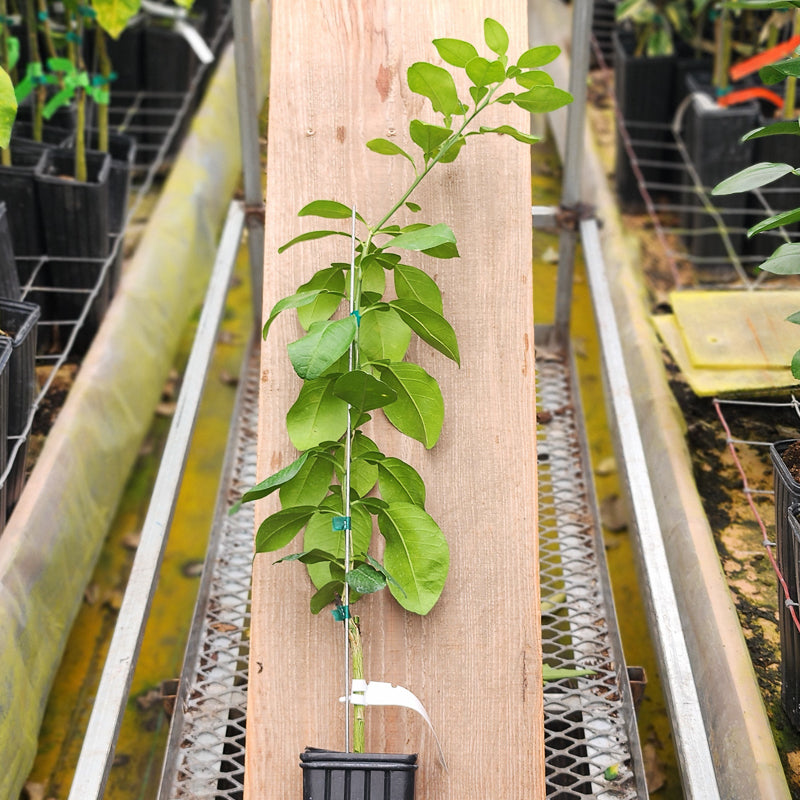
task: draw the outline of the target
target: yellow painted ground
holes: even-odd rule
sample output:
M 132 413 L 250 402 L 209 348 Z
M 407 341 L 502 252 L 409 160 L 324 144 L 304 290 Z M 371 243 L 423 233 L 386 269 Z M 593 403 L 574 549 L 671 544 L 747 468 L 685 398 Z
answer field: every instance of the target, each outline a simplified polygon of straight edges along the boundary
M 157 787 L 169 723 L 160 700 L 161 682 L 179 676 L 214 506 L 242 357 L 252 331 L 252 316 L 247 271 L 246 247 L 241 249 L 221 333 L 211 366 L 161 574 L 117 748 L 117 756 L 105 796 L 110 799 L 153 798 Z M 67 650 L 55 682 L 41 732 L 39 752 L 26 789 L 31 800 L 58 800 L 67 796 L 101 670 L 151 492 L 178 387 L 167 385 L 160 416 L 156 417 L 136 465 L 67 646 Z M 175 368 L 182 371 L 195 332 L 193 323 L 184 338 Z

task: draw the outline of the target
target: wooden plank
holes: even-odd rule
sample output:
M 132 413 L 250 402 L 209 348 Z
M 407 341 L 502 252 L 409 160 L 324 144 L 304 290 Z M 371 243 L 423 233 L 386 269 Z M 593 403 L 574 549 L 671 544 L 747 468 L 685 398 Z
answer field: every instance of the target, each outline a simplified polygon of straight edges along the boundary
M 445 311 L 460 339 L 462 369 L 423 346 L 411 355 L 440 380 L 447 410 L 440 443 L 430 452 L 376 420 L 370 433 L 386 454 L 399 456 L 417 467 L 429 488 L 428 508 L 451 542 L 451 571 L 442 599 L 427 618 L 402 613 L 387 596 L 370 597 L 357 604 L 365 636 L 367 678 L 405 685 L 422 699 L 442 740 L 450 772 L 439 766 L 433 739 L 421 719 L 408 710 L 371 708 L 367 712 L 367 750 L 420 753 L 417 796 L 427 800 L 544 797 L 543 734 L 537 535 L 534 370 L 530 227 L 530 151 L 507 137 L 472 138 L 456 162 L 435 171 L 414 199 L 422 205 L 420 221 L 450 223 L 458 238 L 461 260 L 441 262 L 421 256 L 417 262 L 435 275 L 443 290 Z M 312 227 L 295 213 L 307 202 L 323 197 L 353 203 L 367 219 L 377 220 L 411 179 L 407 161 L 369 153 L 363 142 L 384 136 L 407 146 L 410 119 L 433 119 L 427 102 L 404 88 L 405 71 L 413 61 L 438 59 L 430 39 L 447 36 L 482 42 L 483 19 L 491 14 L 510 30 L 512 57 L 527 48 L 526 4 L 505 0 L 463 3 L 453 0 L 389 2 L 382 0 L 275 0 L 273 13 L 264 306 L 267 310 L 330 260 L 349 260 L 349 244 L 340 237 L 299 245 L 278 256 L 276 247 Z M 273 565 L 273 553 L 255 558 L 247 739 L 246 796 L 251 800 L 301 797 L 299 754 L 305 746 L 344 748 L 341 626 L 326 612 L 315 618 L 308 613 L 309 585 L 300 565 Z M 300 386 L 286 358 L 285 344 L 301 335 L 294 319 L 285 313 L 274 326 L 263 349 L 258 476 L 267 476 L 296 457 L 286 435 L 284 417 Z M 527 130 L 528 116 L 515 108 L 494 106 L 481 124 L 510 123 Z M 258 520 L 278 507 L 271 497 L 255 510 Z

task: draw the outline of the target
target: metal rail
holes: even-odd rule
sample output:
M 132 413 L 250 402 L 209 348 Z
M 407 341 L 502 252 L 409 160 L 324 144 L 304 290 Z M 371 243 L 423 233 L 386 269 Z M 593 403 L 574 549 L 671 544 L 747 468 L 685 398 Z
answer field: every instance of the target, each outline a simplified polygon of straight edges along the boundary
M 244 212 L 240 204 L 233 202 L 230 207 L 183 382 L 139 544 L 102 675 L 68 800 L 101 800 L 112 764 L 117 738 L 158 576 L 200 400 L 220 324 L 224 314 L 227 292 L 239 247 L 244 221 Z

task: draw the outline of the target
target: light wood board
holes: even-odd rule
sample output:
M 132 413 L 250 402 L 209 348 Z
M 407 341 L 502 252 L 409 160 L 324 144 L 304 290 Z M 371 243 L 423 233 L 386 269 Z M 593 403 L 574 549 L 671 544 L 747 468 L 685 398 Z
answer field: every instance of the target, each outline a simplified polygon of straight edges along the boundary
M 534 347 L 531 277 L 530 150 L 506 136 L 472 137 L 455 163 L 438 168 L 413 198 L 424 210 L 399 219 L 451 224 L 462 258 L 443 262 L 421 256 L 412 260 L 435 276 L 443 290 L 445 312 L 460 339 L 461 369 L 423 344 L 413 343 L 411 355 L 440 381 L 447 411 L 439 445 L 429 452 L 376 419 L 368 432 L 386 454 L 401 457 L 419 469 L 428 487 L 427 509 L 444 530 L 451 548 L 451 571 L 439 605 L 425 618 L 402 612 L 387 593 L 363 599 L 356 607 L 364 628 L 367 678 L 405 685 L 424 702 L 445 749 L 449 773 L 439 765 L 434 742 L 422 719 L 407 709 L 367 709 L 367 750 L 379 752 L 420 752 L 416 797 L 428 800 L 544 798 L 544 771 L 536 485 Z M 439 61 L 431 39 L 449 36 L 482 43 L 484 17 L 493 16 L 510 30 L 512 59 L 527 48 L 526 6 L 510 0 L 471 2 L 412 0 L 276 0 L 273 7 L 264 297 L 265 311 L 332 260 L 349 261 L 349 242 L 341 236 L 299 245 L 278 256 L 278 246 L 315 225 L 295 212 L 312 199 L 327 198 L 354 204 L 367 220 L 376 221 L 411 180 L 408 161 L 369 153 L 363 143 L 384 136 L 410 148 L 407 125 L 413 117 L 434 121 L 428 102 L 405 88 L 405 69 L 416 60 Z M 308 611 L 310 585 L 301 565 L 273 564 L 276 554 L 264 554 L 254 560 L 247 736 L 246 797 L 250 800 L 300 800 L 302 779 L 298 755 L 306 745 L 344 749 L 341 625 L 326 611 L 314 618 Z M 285 431 L 285 415 L 299 388 L 284 348 L 302 332 L 291 311 L 280 316 L 263 347 L 258 445 L 260 479 L 296 458 Z M 481 124 L 509 123 L 527 131 L 530 117 L 514 107 L 494 106 Z M 278 508 L 272 497 L 256 506 L 257 520 Z

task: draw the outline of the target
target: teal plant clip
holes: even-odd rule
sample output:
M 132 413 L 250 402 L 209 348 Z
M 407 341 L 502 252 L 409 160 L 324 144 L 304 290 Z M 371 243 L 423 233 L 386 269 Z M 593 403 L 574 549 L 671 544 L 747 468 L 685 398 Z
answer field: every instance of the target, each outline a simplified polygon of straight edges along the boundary
M 356 317 L 355 318 L 357 326 L 360 326 L 361 319 L 361 315 L 359 310 L 358 309 L 354 309 L 351 313 L 350 311 L 350 316 Z
M 338 622 L 347 620 L 351 618 L 349 607 L 349 605 L 337 605 L 331 610 L 334 620 Z
M 351 529 L 351 517 L 347 516 L 334 516 L 332 520 L 332 531 L 342 531 Z

